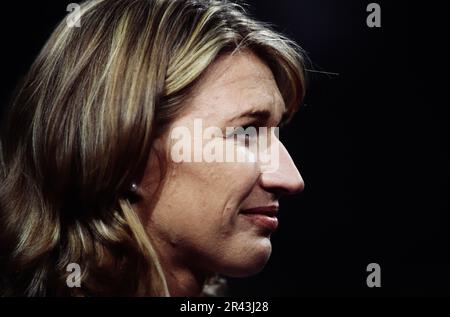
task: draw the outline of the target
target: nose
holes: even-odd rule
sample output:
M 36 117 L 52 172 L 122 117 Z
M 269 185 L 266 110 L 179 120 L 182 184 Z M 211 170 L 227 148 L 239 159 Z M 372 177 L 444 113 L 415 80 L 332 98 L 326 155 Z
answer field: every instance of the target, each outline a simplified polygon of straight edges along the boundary
M 278 153 L 279 164 L 277 168 L 275 169 L 262 172 L 260 181 L 265 190 L 279 194 L 286 194 L 290 195 L 298 193 L 304 190 L 305 185 L 302 177 L 286 148 L 278 139 L 277 144 L 272 146 L 278 146 L 279 155 Z

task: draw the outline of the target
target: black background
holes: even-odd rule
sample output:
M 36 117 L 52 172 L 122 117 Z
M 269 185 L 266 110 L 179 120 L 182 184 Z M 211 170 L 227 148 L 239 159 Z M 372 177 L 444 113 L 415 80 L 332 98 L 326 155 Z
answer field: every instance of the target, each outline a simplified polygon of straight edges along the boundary
M 301 195 L 283 199 L 280 217 L 280 229 L 273 237 L 273 255 L 264 271 L 253 277 L 242 279 L 228 279 L 232 295 L 295 296 L 315 296 L 450 295 L 450 283 L 448 193 L 449 189 L 447 123 L 445 92 L 447 85 L 444 54 L 439 46 L 446 38 L 439 35 L 442 19 L 431 17 L 444 9 L 432 3 L 417 5 L 404 1 L 376 1 L 381 5 L 382 28 L 368 28 L 366 6 L 373 1 L 302 0 L 248 1 L 250 12 L 259 19 L 272 23 L 304 48 L 312 62 L 309 69 L 340 74 L 330 75 L 309 72 L 308 94 L 303 106 L 290 126 L 282 131 L 281 137 L 302 173 L 307 188 Z M 68 1 L 19 1 L 0 4 L 1 10 L 2 68 L 1 107 L 7 103 L 18 80 L 25 73 L 57 23 L 65 14 Z M 373 262 L 380 264 L 382 288 L 369 289 L 366 284 L 366 266 Z

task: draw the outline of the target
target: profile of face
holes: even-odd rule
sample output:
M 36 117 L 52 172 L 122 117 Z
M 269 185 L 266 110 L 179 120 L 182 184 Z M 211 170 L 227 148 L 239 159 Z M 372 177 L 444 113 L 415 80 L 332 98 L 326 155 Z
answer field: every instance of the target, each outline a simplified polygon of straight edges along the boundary
M 156 151 L 168 153 L 172 142 L 169 137 L 170 131 L 177 127 L 185 127 L 194 133 L 194 121 L 201 119 L 204 127 L 218 127 L 224 130 L 228 127 L 254 126 L 261 127 L 276 127 L 280 122 L 285 111 L 285 105 L 270 68 L 258 57 L 248 50 L 220 56 L 207 70 L 182 114 L 172 123 L 167 132 L 154 142 L 155 151 L 151 155 L 142 178 L 138 185 L 142 200 L 137 203 L 140 215 L 165 267 L 172 271 L 185 270 L 199 274 L 218 273 L 232 277 L 241 277 L 254 274 L 262 270 L 271 255 L 270 237 L 277 225 L 278 200 L 281 195 L 297 193 L 303 189 L 304 184 L 299 172 L 286 149 L 275 135 L 270 136 L 270 146 L 277 146 L 279 151 L 279 167 L 275 170 L 265 171 L 258 159 L 241 162 L 173 162 L 170 158 L 163 161 L 167 171 L 160 183 L 160 156 L 156 155 Z M 235 143 L 235 147 L 245 155 L 253 155 L 244 143 Z

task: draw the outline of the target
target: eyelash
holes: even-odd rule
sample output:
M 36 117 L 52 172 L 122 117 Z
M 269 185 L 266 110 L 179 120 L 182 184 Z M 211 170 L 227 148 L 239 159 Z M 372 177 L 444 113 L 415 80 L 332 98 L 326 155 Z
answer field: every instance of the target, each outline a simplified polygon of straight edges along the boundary
M 246 125 L 234 127 L 234 131 L 233 132 L 229 137 L 242 134 L 237 132 L 242 132 L 249 131 L 246 129 L 251 128 L 255 128 L 257 136 L 259 134 L 259 130 L 260 126 L 256 124 L 248 124 Z
M 259 137 L 259 133 L 260 133 L 259 129 L 261 126 L 261 124 L 255 123 L 250 123 L 245 125 L 236 127 L 234 128 L 235 130 L 228 136 L 229 138 L 237 136 L 243 134 L 239 132 L 242 132 L 247 131 L 248 128 L 254 127 L 256 131 L 254 132 L 257 134 L 253 135 L 245 134 L 245 142 L 244 140 L 245 147 L 249 147 L 249 143 L 250 143 L 249 139 L 253 137 Z M 278 126 L 281 130 L 285 124 L 284 120 Z M 242 128 L 242 130 L 240 129 L 238 128 Z
M 234 127 L 234 129 L 232 133 L 227 136 L 227 138 L 235 137 L 235 136 L 243 134 L 241 132 L 245 131 L 249 128 L 254 127 L 256 130 L 256 135 L 250 135 L 246 134 L 246 141 L 245 143 L 247 147 L 247 140 L 251 137 L 259 137 L 260 130 L 259 132 L 260 127 L 265 126 L 265 125 L 257 120 L 257 121 L 247 123 L 247 124 L 240 126 Z M 277 126 L 281 131 L 284 128 L 287 123 L 287 118 L 284 114 Z M 242 127 L 242 130 L 238 129 Z
M 239 128 L 241 128 L 245 131 L 248 128 L 254 127 L 256 130 L 258 135 L 259 133 L 259 128 L 263 127 L 259 124 L 255 123 L 251 123 L 243 126 L 235 127 L 235 131 Z M 287 122 L 283 121 L 278 125 L 276 126 L 280 129 L 283 129 L 285 127 L 286 123 Z M 235 132 L 233 132 L 233 136 L 234 134 Z

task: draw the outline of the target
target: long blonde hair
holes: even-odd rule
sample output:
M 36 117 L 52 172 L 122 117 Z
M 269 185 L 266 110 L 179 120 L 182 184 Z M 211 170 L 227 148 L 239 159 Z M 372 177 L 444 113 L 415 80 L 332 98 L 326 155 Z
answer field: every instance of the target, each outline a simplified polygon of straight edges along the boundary
M 291 115 L 300 103 L 305 92 L 302 52 L 296 44 L 265 25 L 250 18 L 240 5 L 226 1 L 206 0 L 91 0 L 81 4 L 80 27 L 67 25 L 65 18 L 51 36 L 16 92 L 15 97 L 1 127 L 0 184 L 0 291 L 1 295 L 50 296 L 100 296 L 115 295 L 138 296 L 169 296 L 167 285 L 156 251 L 152 248 L 151 233 L 146 232 L 130 202 L 130 185 L 146 164 L 154 139 L 180 112 L 205 69 L 221 54 L 243 48 L 252 50 L 270 66 Z M 82 269 L 81 288 L 69 288 L 66 284 L 68 263 L 79 263 Z

